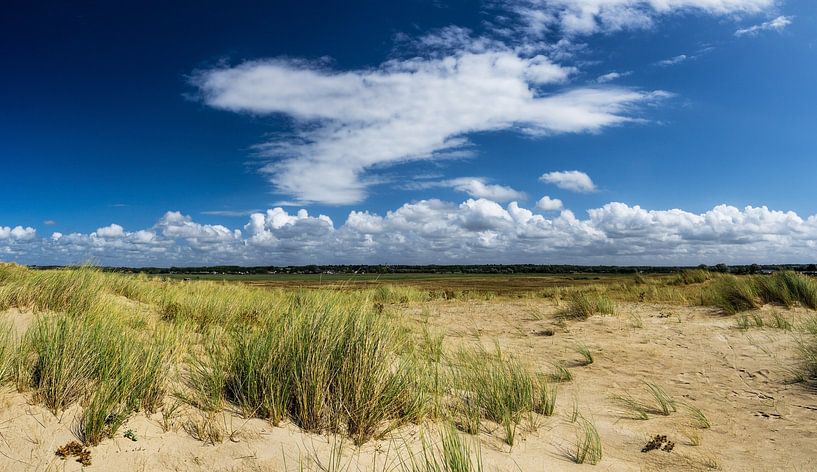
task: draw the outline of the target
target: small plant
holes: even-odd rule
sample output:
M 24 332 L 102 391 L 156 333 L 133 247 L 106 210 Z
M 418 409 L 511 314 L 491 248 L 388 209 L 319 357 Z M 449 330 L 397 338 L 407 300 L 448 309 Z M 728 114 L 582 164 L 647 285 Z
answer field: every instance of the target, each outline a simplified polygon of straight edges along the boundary
M 132 429 L 127 429 L 123 435 L 123 437 L 124 437 L 131 440 L 131 441 L 135 442 L 138 440 L 136 434 Z
M 431 444 L 424 434 L 421 438 L 421 450 L 419 454 L 413 457 L 408 461 L 401 461 L 400 468 L 403 472 L 481 472 L 483 468 L 481 455 L 478 441 L 473 447 L 452 427 L 447 427 L 441 433 L 441 438 L 439 444 Z
M 682 403 L 682 406 L 687 410 L 692 421 L 694 426 L 701 429 L 708 429 L 711 427 L 711 423 L 708 418 L 703 411 L 699 408 L 691 404 L 687 403 Z
M 579 422 L 575 452 L 573 459 L 575 463 L 580 464 L 588 463 L 594 465 L 601 461 L 602 457 L 602 446 L 600 437 L 594 424 L 582 416 Z
M 643 320 L 640 315 L 633 313 L 631 313 L 628 317 L 631 327 L 635 328 L 639 328 L 639 329 L 644 327 Z
M 178 413 L 179 409 L 182 405 L 181 401 L 177 400 L 169 405 L 166 404 L 162 409 L 162 420 L 161 425 L 164 432 L 168 432 L 174 429 L 174 420 Z
M 483 417 L 500 424 L 506 434 L 505 439 L 507 444 L 513 445 L 516 433 L 516 428 L 525 415 L 537 409 L 542 411 L 547 410 L 551 392 L 541 390 L 550 388 L 547 383 L 537 380 L 531 372 L 515 358 L 506 355 L 498 348 L 492 353 L 482 349 L 474 351 L 462 350 L 456 357 L 457 362 L 452 373 L 454 385 L 461 393 L 460 408 L 465 414 L 465 429 L 471 432 L 478 426 L 475 416 L 478 410 Z
M 549 378 L 551 382 L 555 382 L 559 383 L 564 382 L 568 382 L 572 381 L 573 377 L 571 372 L 561 363 L 556 363 L 558 364 L 554 364 L 554 371 L 550 374 Z
M 612 400 L 620 405 L 630 414 L 633 419 L 642 420 L 648 420 L 648 409 L 642 402 L 628 394 L 622 395 L 613 395 Z
M 688 439 L 691 446 L 699 446 L 702 441 L 701 435 L 699 431 L 694 429 L 692 430 L 684 430 L 683 435 Z
M 557 388 L 555 385 L 551 385 L 544 376 L 540 376 L 538 383 L 538 396 L 533 407 L 535 412 L 545 416 L 552 416 L 555 410 L 555 406 L 557 393 Z
M 215 445 L 223 441 L 225 432 L 223 426 L 217 422 L 214 413 L 206 413 L 190 419 L 184 426 L 185 431 L 193 438 L 206 444 Z
M 676 411 L 676 404 L 672 397 L 661 387 L 653 383 L 647 383 L 645 384 L 658 405 L 658 411 L 664 416 L 669 416 L 669 414 Z
M 576 348 L 577 352 L 583 357 L 584 361 L 584 365 L 588 365 L 593 364 L 594 360 L 593 354 L 587 346 L 583 344 L 579 344 Z
M 569 419 L 570 423 L 576 423 L 579 417 L 578 399 L 574 396 L 573 399 L 572 405 L 571 414 Z
M 775 328 L 787 331 L 792 331 L 793 327 L 790 321 L 788 321 L 779 311 L 774 311 L 772 314 L 772 321 L 771 326 Z

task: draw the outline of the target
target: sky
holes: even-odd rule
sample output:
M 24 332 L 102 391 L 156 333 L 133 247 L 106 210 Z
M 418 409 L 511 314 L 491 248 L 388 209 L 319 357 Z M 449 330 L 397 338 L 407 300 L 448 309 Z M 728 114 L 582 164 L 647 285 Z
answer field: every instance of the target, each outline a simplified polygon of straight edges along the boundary
M 206 265 L 542 263 L 547 264 L 676 265 L 813 262 L 817 257 L 817 6 L 810 0 L 456 0 L 237 2 L 9 2 L 0 16 L 0 261 L 42 265 L 84 263 L 136 266 Z

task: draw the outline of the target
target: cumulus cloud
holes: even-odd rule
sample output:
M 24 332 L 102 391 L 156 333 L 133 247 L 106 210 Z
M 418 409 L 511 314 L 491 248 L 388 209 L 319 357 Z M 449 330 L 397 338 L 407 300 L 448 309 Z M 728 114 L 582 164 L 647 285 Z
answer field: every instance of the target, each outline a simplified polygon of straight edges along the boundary
M 571 171 L 556 171 L 543 174 L 539 179 L 543 182 L 555 185 L 562 189 L 576 192 L 585 193 L 594 192 L 596 187 L 589 175 L 581 171 L 573 170 Z
M 14 227 L 0 226 L 0 240 L 13 241 L 27 241 L 36 237 L 36 230 L 30 227 L 23 227 L 18 225 Z
M 559 199 L 555 199 L 548 196 L 544 196 L 536 203 L 536 208 L 543 211 L 557 211 L 563 209 L 563 202 Z
M 178 212 L 168 212 L 151 227 L 132 231 L 122 228 L 100 236 L 98 230 L 91 233 L 54 234 L 40 239 L 32 228 L 0 227 L 0 260 L 42 264 L 80 263 L 89 260 L 102 264 L 148 266 L 220 264 L 271 265 L 322 263 L 543 263 L 689 265 L 704 263 L 800 263 L 813 260 L 817 253 L 817 216 L 802 217 L 791 211 L 775 211 L 764 206 L 739 208 L 722 204 L 700 214 L 679 209 L 651 210 L 615 201 L 588 211 L 582 219 L 549 198 L 532 210 L 513 202 L 506 205 L 484 198 L 473 198 L 457 203 L 433 199 L 407 203 L 382 215 L 364 211 L 352 211 L 340 226 L 325 215 L 312 216 L 305 209 L 291 214 L 280 207 L 252 214 L 243 230 L 199 223 Z M 547 217 L 537 211 L 556 212 Z
M 771 20 L 748 27 L 739 29 L 735 31 L 735 36 L 753 36 L 763 31 L 775 31 L 779 32 L 783 30 L 792 23 L 792 18 L 785 16 L 779 16 Z
M 657 19 L 663 16 L 688 12 L 722 16 L 727 15 L 760 13 L 774 6 L 776 0 L 580 0 L 508 0 L 502 3 L 520 18 L 523 24 L 523 30 L 530 35 L 539 36 L 558 31 L 568 35 L 585 35 L 603 32 L 613 32 L 630 29 L 644 29 L 653 27 Z

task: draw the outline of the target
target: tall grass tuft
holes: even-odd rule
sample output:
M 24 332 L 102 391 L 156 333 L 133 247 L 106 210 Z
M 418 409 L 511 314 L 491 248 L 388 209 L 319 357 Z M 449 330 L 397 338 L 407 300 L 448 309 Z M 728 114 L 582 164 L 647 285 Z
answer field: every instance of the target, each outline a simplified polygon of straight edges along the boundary
M 421 382 L 412 339 L 399 322 L 375 311 L 367 300 L 357 300 L 344 294 L 324 292 L 293 299 L 283 312 L 269 314 L 257 328 L 243 326 L 222 339 L 210 342 L 203 353 L 192 361 L 188 385 L 193 386 L 190 398 L 194 404 L 210 411 L 220 410 L 222 398 L 239 406 L 246 415 L 269 419 L 275 423 L 287 418 L 306 431 L 346 431 L 358 445 L 382 434 L 407 421 L 416 420 L 423 416 L 427 386 Z
M 787 289 L 791 297 L 799 302 L 804 306 L 811 309 L 817 309 L 817 283 L 813 278 L 791 271 L 784 271 L 774 274 Z
M 483 468 L 481 455 L 477 441 L 473 447 L 469 444 L 467 439 L 461 436 L 454 427 L 449 426 L 442 430 L 439 444 L 432 444 L 424 434 L 421 439 L 421 451 L 408 461 L 402 461 L 399 468 L 404 472 L 481 472 Z
M 149 331 L 140 335 L 132 332 L 112 318 L 60 314 L 41 316 L 37 319 L 19 353 L 22 362 L 18 369 L 27 371 L 26 378 L 33 389 L 35 397 L 55 414 L 90 394 L 80 425 L 81 437 L 89 444 L 96 444 L 104 437 L 113 433 L 130 412 L 139 409 L 154 411 L 159 407 L 164 396 L 174 339 L 162 331 Z
M 615 303 L 603 294 L 588 292 L 575 292 L 571 297 L 568 305 L 562 314 L 566 317 L 583 320 L 598 314 L 615 314 Z
M 712 304 L 720 308 L 724 313 L 733 314 L 759 308 L 760 305 L 755 287 L 751 279 L 729 275 L 720 278 L 712 288 L 711 294 Z
M 706 282 L 712 278 L 712 273 L 704 269 L 685 269 L 678 273 L 670 282 L 675 285 L 685 285 L 698 284 Z
M 573 459 L 575 463 L 580 464 L 588 463 L 594 465 L 601 461 L 603 453 L 600 436 L 594 424 L 590 421 L 583 417 L 580 417 L 579 421 L 577 437 Z
M 505 355 L 497 348 L 495 352 L 489 352 L 483 349 L 460 351 L 457 356 L 455 369 L 453 373 L 455 386 L 462 396 L 461 401 L 469 405 L 472 412 L 476 407 L 483 417 L 501 425 L 505 432 L 506 443 L 513 445 L 517 426 L 525 415 L 531 412 L 552 413 L 555 400 L 555 391 L 544 378 L 537 378 L 516 359 Z

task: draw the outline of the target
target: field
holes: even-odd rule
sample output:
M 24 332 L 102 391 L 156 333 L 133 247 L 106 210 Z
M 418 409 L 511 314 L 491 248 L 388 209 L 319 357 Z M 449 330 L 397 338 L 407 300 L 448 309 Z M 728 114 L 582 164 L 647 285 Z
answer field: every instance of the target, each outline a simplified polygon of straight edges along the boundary
M 488 471 L 601 469 L 610 470 L 817 470 L 817 394 L 813 388 L 817 365 L 817 280 L 790 272 L 740 277 L 697 270 L 668 275 L 452 276 L 296 276 L 232 277 L 227 280 L 186 280 L 105 273 L 92 268 L 35 270 L 0 264 L 0 470 L 143 470 Z

